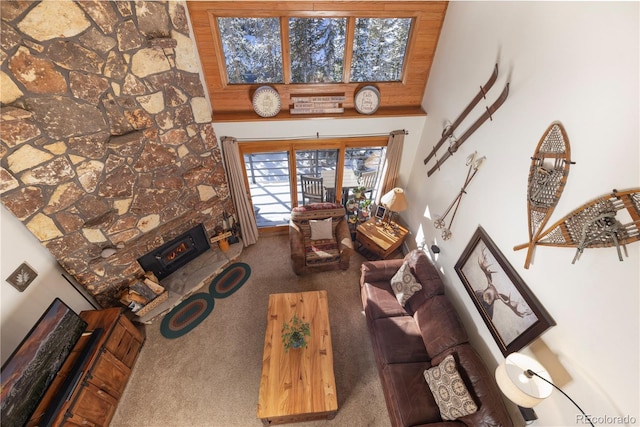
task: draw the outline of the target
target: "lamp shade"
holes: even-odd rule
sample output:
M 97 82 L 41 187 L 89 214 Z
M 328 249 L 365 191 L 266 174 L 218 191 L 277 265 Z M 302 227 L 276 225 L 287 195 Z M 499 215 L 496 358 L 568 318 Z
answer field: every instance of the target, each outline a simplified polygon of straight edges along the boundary
M 408 207 L 407 202 L 405 196 L 404 190 L 400 188 L 396 187 L 390 191 L 385 194 L 381 199 L 381 204 L 386 207 L 390 210 L 395 212 L 399 212 L 403 211 Z
M 503 363 L 496 368 L 495 375 L 496 381 L 498 386 L 504 395 L 510 400 L 521 407 L 530 408 L 535 406 L 550 395 L 552 391 L 552 385 L 537 376 L 532 376 L 527 374 L 527 370 L 531 370 L 548 381 L 551 381 L 549 374 L 541 364 L 534 359 L 521 353 L 514 352 L 508 355 Z

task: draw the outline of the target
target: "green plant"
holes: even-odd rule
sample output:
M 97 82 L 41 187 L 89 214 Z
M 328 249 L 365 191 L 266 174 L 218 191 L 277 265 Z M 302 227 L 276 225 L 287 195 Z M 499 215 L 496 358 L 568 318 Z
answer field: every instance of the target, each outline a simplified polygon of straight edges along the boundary
M 284 323 L 281 331 L 282 335 L 282 340 L 286 353 L 291 348 L 299 348 L 303 346 L 307 348 L 305 336 L 310 336 L 310 326 L 308 322 L 304 322 L 295 315 L 294 315 L 289 323 L 287 322 Z
M 364 192 L 366 191 L 366 187 L 362 186 L 358 186 L 353 189 L 354 196 L 357 198 L 361 197 Z
M 369 199 L 365 199 L 365 200 L 360 201 L 359 205 L 361 210 L 369 210 L 372 203 L 373 202 Z
M 347 210 L 352 211 L 358 207 L 358 204 L 353 198 L 349 198 L 346 205 Z

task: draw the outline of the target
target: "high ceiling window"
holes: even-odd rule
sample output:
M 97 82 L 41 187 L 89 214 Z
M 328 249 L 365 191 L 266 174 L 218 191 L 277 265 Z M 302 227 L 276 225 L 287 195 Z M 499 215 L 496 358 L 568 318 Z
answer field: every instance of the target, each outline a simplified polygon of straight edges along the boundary
M 333 0 L 329 2 L 308 0 L 262 1 L 199 0 L 186 2 L 211 104 L 214 121 L 238 121 L 267 120 L 255 113 L 252 98 L 259 86 L 267 85 L 277 92 L 281 100 L 281 111 L 269 120 L 311 118 L 315 115 L 291 114 L 295 96 L 326 95 L 343 97 L 343 112 L 322 114 L 326 117 L 361 117 L 354 107 L 356 93 L 365 85 L 374 85 L 380 93 L 381 101 L 376 115 L 400 116 L 425 114 L 421 104 L 447 7 L 448 1 L 425 1 Z
M 345 46 L 346 18 L 289 18 L 289 46 L 291 62 L 291 83 L 327 83 L 342 82 Z
M 278 18 L 217 18 L 225 60 L 228 81 L 232 84 L 244 84 L 257 82 L 270 83 L 283 83 L 282 53 L 280 35 L 280 24 Z
M 412 19 L 407 18 L 358 18 L 356 19 L 350 82 L 401 81 L 407 43 L 409 39 Z
M 231 84 L 276 83 L 308 84 L 319 83 L 380 82 L 401 81 L 405 54 L 410 34 L 412 18 L 363 18 L 329 17 L 317 18 L 295 17 L 266 18 L 246 17 L 218 17 L 217 22 L 225 59 L 227 81 Z M 284 67 L 283 56 L 289 58 L 289 71 L 288 78 Z M 281 25 L 285 27 L 287 31 L 282 31 Z M 352 42 L 347 46 L 347 39 Z M 286 49 L 284 56 L 282 48 Z M 345 68 L 350 72 L 345 74 Z

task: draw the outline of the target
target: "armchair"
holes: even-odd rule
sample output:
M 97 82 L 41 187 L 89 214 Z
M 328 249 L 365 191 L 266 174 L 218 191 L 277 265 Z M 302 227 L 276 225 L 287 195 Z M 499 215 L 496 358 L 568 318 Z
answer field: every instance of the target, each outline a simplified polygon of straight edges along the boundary
M 354 249 L 345 215 L 347 214 L 343 205 L 334 203 L 313 203 L 293 208 L 289 224 L 289 231 L 292 266 L 294 271 L 298 275 L 314 271 L 323 271 L 340 269 L 345 270 L 349 268 L 349 261 Z

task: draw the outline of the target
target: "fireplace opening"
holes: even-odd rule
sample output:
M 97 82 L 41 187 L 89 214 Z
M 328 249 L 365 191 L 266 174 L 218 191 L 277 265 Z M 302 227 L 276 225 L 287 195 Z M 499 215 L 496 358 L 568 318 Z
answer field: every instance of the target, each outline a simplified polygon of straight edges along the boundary
M 137 260 L 145 271 L 152 271 L 158 279 L 163 279 L 210 249 L 210 245 L 203 224 L 199 224 L 167 243 L 155 249 L 144 255 Z

